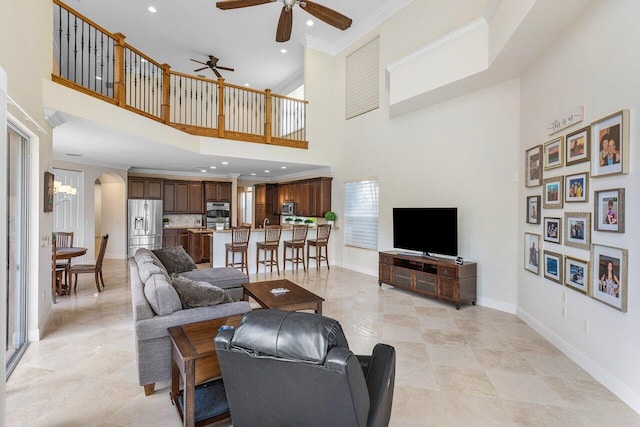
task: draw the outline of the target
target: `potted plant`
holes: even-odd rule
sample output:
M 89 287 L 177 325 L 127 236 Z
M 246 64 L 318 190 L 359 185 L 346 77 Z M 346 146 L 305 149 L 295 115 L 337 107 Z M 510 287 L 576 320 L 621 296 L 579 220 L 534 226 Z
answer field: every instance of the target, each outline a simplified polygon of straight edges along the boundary
M 285 222 L 288 224 L 290 224 L 293 220 L 294 219 L 290 217 L 286 217 L 288 218 L 285 218 Z
M 295 224 L 300 225 L 303 221 L 303 219 L 301 218 L 295 218 L 294 221 Z
M 224 217 L 219 217 L 215 219 L 216 230 L 224 230 L 224 227 L 226 220 Z
M 310 218 L 306 218 L 303 223 L 310 227 L 314 227 L 315 226 L 315 222 L 314 219 Z
M 334 225 L 334 223 L 337 218 L 337 216 L 335 212 L 331 211 L 327 211 L 324 216 L 327 221 L 328 224 L 330 225 Z

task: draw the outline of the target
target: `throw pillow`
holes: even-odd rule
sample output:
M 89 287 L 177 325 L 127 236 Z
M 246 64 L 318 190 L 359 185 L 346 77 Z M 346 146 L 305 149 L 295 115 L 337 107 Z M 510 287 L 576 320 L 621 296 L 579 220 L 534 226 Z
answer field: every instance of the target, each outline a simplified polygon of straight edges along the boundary
M 182 309 L 182 305 L 179 297 L 176 291 L 168 282 L 163 274 L 155 274 L 148 279 L 144 287 L 144 293 L 147 300 L 153 311 L 158 315 L 162 316 L 171 314 L 174 312 Z
M 150 263 L 144 263 L 139 265 L 138 270 L 140 278 L 143 283 L 146 283 L 150 277 L 156 274 L 163 274 L 168 282 L 171 283 L 170 277 L 167 275 L 166 271 L 153 263 L 149 262 Z
M 152 251 L 157 257 L 166 269 L 168 274 L 171 275 L 174 273 L 180 273 L 193 270 L 197 268 L 197 266 L 181 245 L 180 247 L 157 249 Z
M 228 303 L 233 302 L 225 290 L 206 282 L 199 282 L 174 274 L 172 277 L 172 284 L 181 300 L 183 309 L 216 305 L 223 303 Z

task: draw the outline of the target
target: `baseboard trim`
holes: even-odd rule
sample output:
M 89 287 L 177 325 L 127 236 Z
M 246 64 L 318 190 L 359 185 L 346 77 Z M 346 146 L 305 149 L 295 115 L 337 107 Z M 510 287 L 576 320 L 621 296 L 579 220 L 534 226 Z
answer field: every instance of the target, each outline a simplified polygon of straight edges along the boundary
M 524 310 L 518 306 L 517 315 L 530 326 L 555 346 L 574 362 L 597 380 L 636 412 L 640 414 L 640 394 L 623 383 L 616 377 L 609 373 L 587 356 L 572 346 L 558 335 Z
M 480 296 L 477 296 L 477 304 L 481 306 L 498 310 L 504 312 L 516 315 L 517 313 L 517 309 L 516 305 L 507 303 L 489 298 L 484 297 Z

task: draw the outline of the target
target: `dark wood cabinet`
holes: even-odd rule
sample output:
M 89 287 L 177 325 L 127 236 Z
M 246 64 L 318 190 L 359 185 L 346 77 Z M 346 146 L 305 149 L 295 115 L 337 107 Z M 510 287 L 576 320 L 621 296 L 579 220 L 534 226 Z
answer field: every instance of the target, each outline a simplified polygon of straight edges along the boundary
M 467 262 L 459 266 L 452 260 L 441 258 L 429 258 L 402 254 L 398 252 L 379 252 L 379 285 L 384 283 L 411 291 L 428 297 L 435 298 L 454 303 L 458 310 L 461 304 L 470 303 L 476 304 L 476 279 L 477 263 Z
M 211 235 L 210 233 L 194 232 L 189 232 L 189 255 L 197 264 L 209 261 L 210 257 L 210 249 Z
M 278 200 L 278 184 L 256 184 L 254 187 L 254 204 L 255 214 L 254 223 L 256 227 L 263 227 L 265 217 L 269 220 L 269 224 L 279 224 L 280 220 Z
M 163 248 L 169 248 L 181 246 L 185 249 L 185 251 L 189 252 L 189 234 L 186 228 L 164 228 L 163 231 Z
M 232 183 L 228 182 L 204 182 L 204 202 L 231 202 Z
M 324 177 L 278 184 L 276 198 L 278 201 L 276 207 L 278 213 L 280 213 L 282 202 L 291 201 L 295 202 L 295 213 L 299 216 L 323 217 L 325 213 L 331 209 L 331 190 L 332 178 Z
M 203 194 L 202 187 L 202 182 L 180 181 L 166 181 L 164 184 L 164 204 L 163 209 L 165 214 L 204 214 Z
M 163 181 L 160 179 L 136 177 L 128 177 L 128 199 L 163 199 Z

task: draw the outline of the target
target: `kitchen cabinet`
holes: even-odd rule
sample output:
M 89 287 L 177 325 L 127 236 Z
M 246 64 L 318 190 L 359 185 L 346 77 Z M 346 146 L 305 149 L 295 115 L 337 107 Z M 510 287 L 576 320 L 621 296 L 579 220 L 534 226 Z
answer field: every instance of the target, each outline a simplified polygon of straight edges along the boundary
M 228 182 L 215 182 L 212 181 L 204 183 L 205 202 L 231 202 L 232 183 Z
M 185 249 L 185 251 L 189 252 L 189 234 L 187 228 L 163 228 L 163 248 L 169 248 L 181 246 Z
M 166 181 L 164 184 L 164 205 L 163 209 L 165 214 L 198 214 L 202 215 L 204 212 L 202 182 L 180 181 Z
M 267 218 L 270 224 L 280 224 L 280 217 L 279 213 L 280 207 L 278 200 L 278 184 L 256 184 L 254 187 L 255 227 L 262 227 L 264 223 L 264 219 Z
M 130 176 L 128 179 L 128 199 L 163 199 L 163 181 L 160 179 L 137 177 Z
M 295 211 L 296 215 L 301 216 L 322 217 L 327 211 L 331 210 L 331 188 L 332 178 L 324 177 L 278 184 L 278 202 L 277 209 L 280 211 L 281 204 L 286 201 L 292 201 L 296 203 Z
M 188 253 L 195 263 L 200 264 L 198 263 L 208 262 L 210 258 L 211 233 L 209 231 L 208 233 L 196 231 L 197 232 L 191 231 L 189 233 L 189 249 Z

